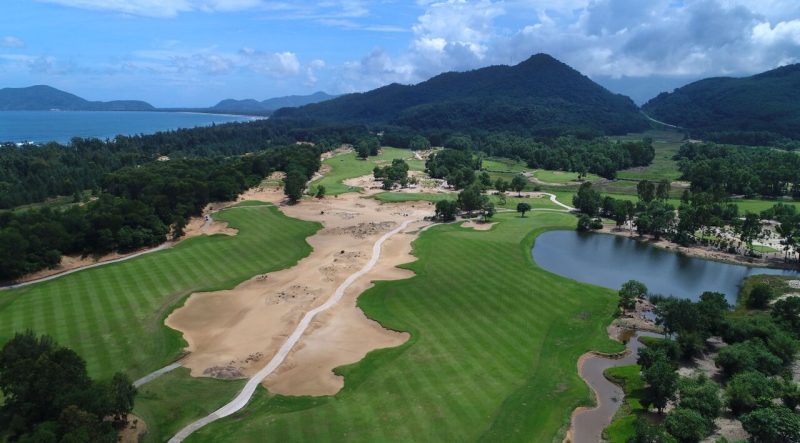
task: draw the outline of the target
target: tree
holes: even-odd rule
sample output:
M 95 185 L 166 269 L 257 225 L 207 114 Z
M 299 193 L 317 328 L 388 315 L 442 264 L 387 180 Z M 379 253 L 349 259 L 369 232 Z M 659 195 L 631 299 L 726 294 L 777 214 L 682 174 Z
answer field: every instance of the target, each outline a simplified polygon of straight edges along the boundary
M 699 412 L 688 408 L 678 407 L 667 414 L 664 423 L 666 430 L 681 443 L 697 443 L 709 433 L 711 426 L 707 419 L 702 416 Z
M 703 327 L 704 333 L 708 336 L 721 334 L 723 326 L 725 325 L 725 318 L 726 314 L 730 308 L 730 306 L 723 293 L 707 291 L 700 295 L 700 299 L 696 304 L 700 319 L 700 323 Z
M 789 297 L 779 300 L 772 305 L 771 315 L 776 321 L 784 325 L 796 335 L 800 335 L 800 297 L 793 296 L 795 297 Z
M 451 200 L 440 200 L 436 202 L 435 209 L 435 218 L 443 222 L 449 222 L 455 220 L 458 210 L 458 206 L 456 202 Z
M 637 194 L 640 200 L 645 203 L 649 203 L 654 200 L 656 193 L 655 185 L 651 182 L 647 180 L 641 180 L 637 185 Z
M 531 210 L 531 205 L 525 202 L 521 202 L 517 204 L 516 211 L 520 213 L 523 218 L 525 217 L 525 213 Z
M 796 443 L 800 442 L 800 417 L 792 411 L 787 408 L 778 406 L 771 406 L 755 410 L 742 416 L 741 420 L 743 428 L 749 433 L 754 441 L 764 443 Z
M 783 361 L 777 356 L 771 353 L 765 346 L 762 340 L 758 338 L 754 338 L 744 342 L 736 343 L 730 345 L 722 348 L 715 359 L 715 365 L 721 368 L 722 373 L 727 377 L 731 377 L 740 372 L 757 370 L 767 374 L 779 374 L 783 368 Z
M 766 308 L 773 297 L 773 292 L 771 287 L 765 283 L 759 283 L 754 285 L 747 297 L 747 306 L 752 309 L 762 309 Z
M 630 280 L 623 284 L 621 288 L 618 292 L 620 299 L 619 305 L 624 309 L 634 309 L 636 304 L 637 299 L 645 297 L 648 291 L 647 287 L 642 283 L 636 280 Z
M 369 158 L 370 152 L 370 147 L 369 142 L 365 139 L 360 139 L 355 145 L 355 150 L 358 158 L 365 159 Z
M 658 200 L 665 201 L 669 199 L 669 195 L 671 188 L 671 183 L 667 180 L 663 180 L 658 183 L 655 195 Z
M 507 191 L 509 186 L 508 182 L 507 182 L 501 178 L 498 178 L 495 182 L 495 188 L 498 192 L 503 193 Z
M 511 189 L 518 193 L 518 197 L 521 197 L 521 191 L 526 187 L 527 181 L 524 176 L 518 174 L 513 177 L 510 184 Z
M 694 378 L 680 378 L 678 385 L 679 407 L 693 410 L 699 413 L 710 422 L 719 416 L 722 405 L 719 386 L 702 373 Z
M 727 386 L 725 392 L 725 402 L 732 412 L 737 415 L 749 412 L 757 408 L 770 405 L 777 392 L 777 384 L 762 373 L 755 371 L 737 373 L 730 381 Z
M 426 138 L 420 135 L 413 135 L 409 141 L 409 149 L 414 150 L 425 150 L 431 147 L 430 141 Z
M 647 420 L 641 417 L 637 417 L 635 424 L 635 435 L 626 442 L 629 443 L 674 443 L 677 441 L 671 435 L 666 432 L 662 426 L 653 425 Z
M 643 379 L 647 384 L 643 398 L 643 403 L 655 407 L 660 414 L 669 401 L 673 399 L 677 386 L 678 375 L 670 363 L 664 358 L 658 358 L 651 366 L 643 371 Z
M 476 184 L 465 189 L 459 193 L 457 202 L 462 211 L 466 211 L 471 215 L 473 211 L 481 209 L 488 201 L 488 197 L 483 195 L 480 189 Z
M 762 227 L 762 223 L 758 214 L 751 213 L 747 213 L 742 223 L 738 225 L 738 231 L 740 239 L 747 245 L 748 252 L 752 252 L 752 243 L 761 233 Z
M 484 171 L 480 174 L 478 178 L 480 184 L 484 190 L 489 189 L 492 185 L 491 179 L 488 173 Z
M 700 316 L 696 305 L 687 299 L 668 298 L 657 302 L 655 309 L 655 313 L 657 317 L 656 322 L 664 327 L 666 333 L 669 334 L 677 332 L 696 330 L 699 324 L 699 320 Z
M 291 169 L 286 174 L 284 181 L 284 193 L 293 204 L 299 201 L 302 197 L 306 182 L 306 176 L 298 169 Z
M 320 184 L 316 187 L 315 197 L 319 199 L 325 198 L 324 197 L 326 193 L 326 189 L 325 186 Z
M 576 230 L 582 232 L 587 232 L 591 230 L 593 222 L 591 217 L 585 214 L 581 214 L 578 218 Z
M 482 214 L 484 222 L 488 222 L 493 216 L 495 213 L 495 205 L 491 202 L 486 202 L 483 207 L 482 210 Z
M 600 208 L 602 199 L 600 193 L 592 189 L 592 185 L 588 182 L 584 182 L 580 186 L 572 201 L 574 206 L 581 212 L 590 216 L 594 216 L 597 215 Z

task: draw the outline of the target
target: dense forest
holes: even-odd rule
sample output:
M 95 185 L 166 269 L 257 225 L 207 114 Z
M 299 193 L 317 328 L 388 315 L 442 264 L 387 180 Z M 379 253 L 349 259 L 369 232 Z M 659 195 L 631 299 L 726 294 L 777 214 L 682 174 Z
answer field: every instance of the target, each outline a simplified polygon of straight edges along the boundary
M 350 94 L 331 100 L 301 107 L 280 109 L 272 117 L 281 120 L 310 119 L 326 122 L 349 122 L 410 128 L 424 132 L 447 131 L 510 131 L 521 134 L 551 136 L 564 133 L 589 132 L 596 134 L 616 134 L 639 131 L 648 128 L 649 124 L 629 98 L 613 94 L 570 67 L 546 54 L 538 54 L 515 66 L 493 66 L 466 72 L 452 72 L 439 75 L 416 85 L 393 84 L 364 93 Z
M 125 252 L 162 243 L 169 236 L 180 237 L 188 217 L 198 215 L 208 202 L 234 199 L 238 194 L 255 185 L 273 171 L 289 171 L 300 176 L 303 184 L 320 168 L 319 148 L 307 145 L 293 145 L 273 148 L 257 154 L 219 159 L 193 159 L 152 162 L 139 166 L 122 168 L 101 178 L 99 197 L 94 201 L 62 211 L 47 209 L 0 213 L 0 280 L 9 280 L 59 263 L 63 254 L 100 254 L 114 251 Z
M 18 333 L 6 343 L 0 351 L 0 391 L 5 396 L 0 404 L 0 436 L 4 441 L 35 442 L 79 442 L 116 443 L 119 438 L 119 432 L 127 423 L 129 413 L 133 409 L 136 390 L 126 375 L 117 372 L 110 380 L 92 380 L 87 373 L 85 361 L 72 350 L 58 345 L 49 336 L 37 336 L 30 331 Z
M 688 129 L 692 136 L 724 143 L 772 146 L 798 147 L 800 138 L 800 63 L 779 68 L 746 78 L 711 78 L 698 81 L 677 89 L 670 93 L 662 93 L 644 105 L 643 110 L 653 118 Z
M 676 157 L 683 179 L 691 182 L 692 190 L 696 192 L 707 192 L 749 196 L 760 195 L 771 197 L 790 196 L 800 199 L 800 156 L 795 153 L 773 149 L 723 146 L 710 143 L 687 143 L 681 147 Z
M 245 154 L 262 150 L 270 146 L 291 144 L 300 141 L 313 142 L 323 150 L 338 146 L 342 143 L 351 143 L 368 132 L 364 126 L 313 125 L 307 122 L 294 122 L 290 124 L 265 120 L 228 124 L 179 130 L 139 136 L 119 136 L 107 142 L 96 139 L 74 139 L 66 146 L 55 143 L 19 147 L 13 144 L 0 145 L 0 209 L 16 207 L 23 204 L 42 201 L 49 197 L 73 195 L 88 190 L 100 190 L 102 179 L 106 174 L 120 169 L 148 163 L 162 156 L 172 159 L 211 158 Z

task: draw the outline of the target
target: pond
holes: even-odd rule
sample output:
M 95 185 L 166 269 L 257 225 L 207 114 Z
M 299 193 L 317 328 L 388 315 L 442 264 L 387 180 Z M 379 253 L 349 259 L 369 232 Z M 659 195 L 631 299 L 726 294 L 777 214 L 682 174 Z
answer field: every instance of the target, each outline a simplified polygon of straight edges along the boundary
M 617 290 L 626 281 L 635 279 L 644 283 L 651 293 L 697 300 L 704 291 L 713 291 L 724 293 L 729 303 L 734 305 L 742 280 L 749 276 L 759 274 L 784 275 L 800 275 L 797 271 L 763 268 L 717 262 L 687 256 L 683 254 L 658 248 L 631 238 L 616 235 L 559 230 L 543 233 L 536 238 L 532 253 L 534 261 L 545 270 L 568 278 Z

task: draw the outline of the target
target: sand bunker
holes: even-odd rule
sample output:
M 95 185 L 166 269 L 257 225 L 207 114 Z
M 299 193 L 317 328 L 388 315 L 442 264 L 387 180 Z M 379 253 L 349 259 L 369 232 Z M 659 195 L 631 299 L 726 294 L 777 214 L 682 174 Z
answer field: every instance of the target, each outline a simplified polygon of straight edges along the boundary
M 173 312 L 166 320 L 167 325 L 182 332 L 189 345 L 187 349 L 190 353 L 182 362 L 196 376 L 227 378 L 249 377 L 259 370 L 275 353 L 306 312 L 323 303 L 345 279 L 365 265 L 378 238 L 405 220 L 420 220 L 433 212 L 428 204 L 413 203 L 384 205 L 356 194 L 346 194 L 335 198 L 305 200 L 296 205 L 281 207 L 288 216 L 321 222 L 324 227 L 308 240 L 314 251 L 292 268 L 254 277 L 231 290 L 191 295 L 184 306 Z M 274 392 L 290 395 L 315 395 L 334 394 L 343 386 L 343 380 L 332 373 L 333 368 L 358 361 L 371 350 L 400 345 L 408 339 L 407 334 L 387 330 L 365 316 L 355 303 L 358 296 L 376 280 L 407 278 L 413 274 L 394 266 L 414 260 L 410 253 L 414 232 L 424 225 L 413 223 L 385 243 L 380 260 L 374 269 L 353 284 L 338 305 L 318 317 L 284 363 L 263 383 Z M 281 203 L 283 194 L 272 190 L 257 189 L 244 194 L 243 198 Z
M 496 223 L 496 222 L 491 223 L 479 222 L 473 220 L 469 220 L 461 224 L 461 227 L 466 228 L 470 228 L 475 230 L 482 231 L 490 230 Z

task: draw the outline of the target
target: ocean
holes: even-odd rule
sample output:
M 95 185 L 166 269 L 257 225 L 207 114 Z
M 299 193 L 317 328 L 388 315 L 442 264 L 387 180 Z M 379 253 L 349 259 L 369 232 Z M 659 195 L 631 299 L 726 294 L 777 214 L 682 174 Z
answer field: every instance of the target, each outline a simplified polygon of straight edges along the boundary
M 15 143 L 30 142 L 40 143 L 52 141 L 67 143 L 74 137 L 93 137 L 103 139 L 112 138 L 118 135 L 127 135 L 148 134 L 162 131 L 240 121 L 250 121 L 253 117 L 183 112 L 158 112 L 74 111 L 0 111 L 0 142 L 11 142 Z

